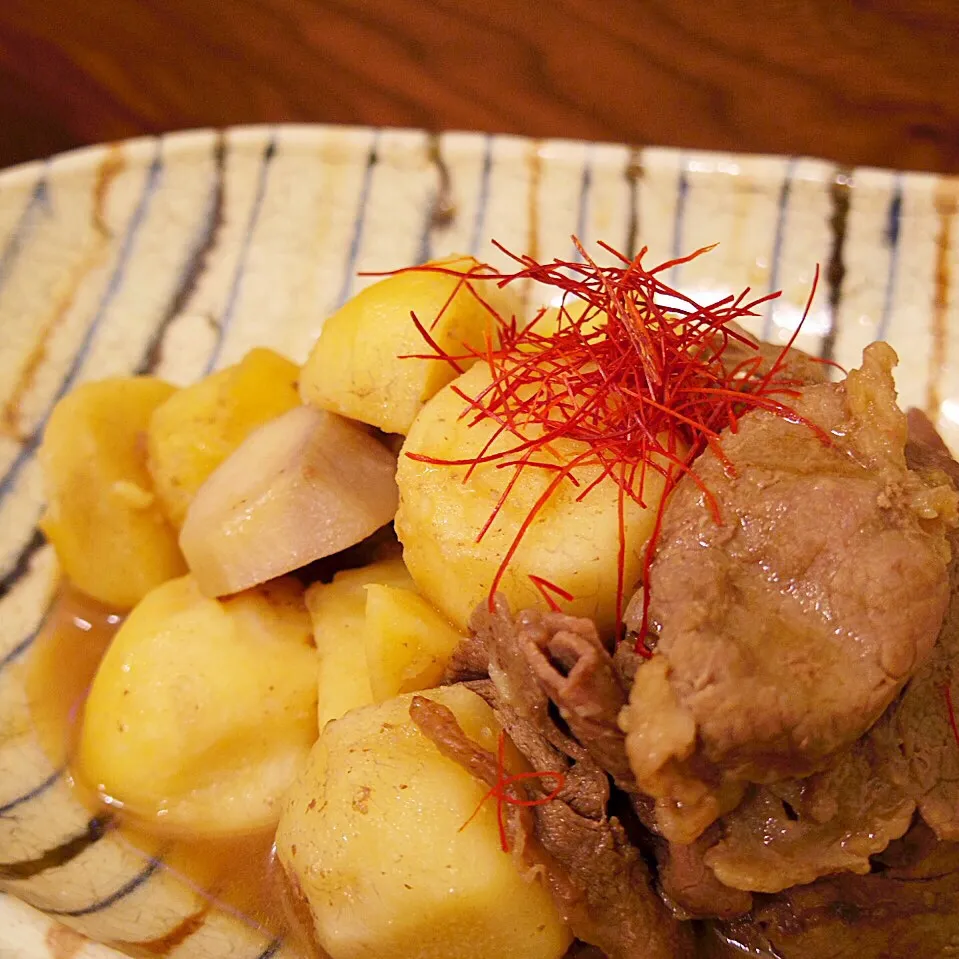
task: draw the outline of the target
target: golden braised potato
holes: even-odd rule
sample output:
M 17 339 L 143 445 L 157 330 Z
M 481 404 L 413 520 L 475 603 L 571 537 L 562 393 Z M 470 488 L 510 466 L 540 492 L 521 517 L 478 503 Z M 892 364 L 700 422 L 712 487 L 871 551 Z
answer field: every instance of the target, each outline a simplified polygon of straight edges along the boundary
M 508 955 L 532 959 L 560 959 L 571 938 L 540 878 L 521 874 L 513 855 L 501 851 L 494 802 L 484 803 L 473 820 L 464 828 L 486 793 L 488 787 L 442 753 L 409 719 L 411 694 L 355 710 L 325 728 L 306 767 L 288 793 L 277 834 L 278 858 L 307 898 L 319 944 L 335 959 L 479 959 Z M 494 753 L 499 729 L 489 705 L 462 685 L 428 691 L 425 696 L 449 707 L 468 736 Z M 521 769 L 519 757 L 511 750 L 507 765 L 510 773 Z
M 366 587 L 366 611 L 364 631 L 370 686 L 374 701 L 379 702 L 400 694 L 430 688 L 439 684 L 450 657 L 464 637 L 421 596 L 412 589 L 382 584 L 372 584 Z
M 465 480 L 467 468 L 432 465 L 408 458 L 410 452 L 445 460 L 467 460 L 480 454 L 496 427 L 489 419 L 470 426 L 471 418 L 461 418 L 465 404 L 450 385 L 439 392 L 417 416 L 399 457 L 397 479 L 401 495 L 395 528 L 404 548 L 404 559 L 420 592 L 463 631 L 473 609 L 488 596 L 496 572 L 520 528 L 555 475 L 543 469 L 527 469 L 515 485 L 483 539 L 476 541 L 511 479 L 512 469 L 499 469 L 497 462 L 479 464 Z M 574 601 L 561 604 L 567 613 L 594 618 L 602 631 L 611 629 L 615 622 L 619 543 L 618 487 L 612 479 L 602 479 L 580 503 L 575 501 L 600 473 L 597 466 L 586 466 L 575 471 L 579 486 L 564 481 L 549 499 L 524 536 L 498 588 L 515 609 L 545 605 L 542 595 L 529 576 L 539 576 L 573 595 Z M 644 549 L 650 537 L 664 483 L 658 473 L 648 470 L 644 490 L 646 509 L 627 497 L 624 503 L 625 550 L 624 585 L 629 592 L 640 579 Z M 477 396 L 490 382 L 489 368 L 478 364 L 454 383 L 468 396 Z M 565 462 L 580 450 L 572 442 L 553 443 L 554 462 Z M 501 438 L 490 449 L 503 449 L 508 440 Z M 549 450 L 542 450 L 537 459 L 549 460 Z
M 44 477 L 47 505 L 40 526 L 54 547 L 66 577 L 82 592 L 116 609 L 130 609 L 154 587 L 185 572 L 185 565 L 177 545 L 176 536 L 156 499 L 147 467 L 144 435 L 153 411 L 176 392 L 173 386 L 151 377 L 120 377 L 80 385 L 58 402 L 49 420 L 38 456 Z
M 171 522 L 179 529 L 182 524 L 191 501 L 204 481 L 240 444 L 256 428 L 300 404 L 297 386 L 299 369 L 294 363 L 269 349 L 259 348 L 251 351 L 238 364 L 210 375 L 192 386 L 179 390 L 154 411 L 148 427 L 148 465 L 158 497 Z
M 132 612 L 115 637 L 99 667 L 85 707 L 79 749 L 79 769 L 86 780 L 135 815 L 206 834 L 262 827 L 277 821 L 279 800 L 304 762 L 316 736 L 316 656 L 301 587 L 293 578 L 281 579 L 226 600 L 204 598 L 191 576 L 170 581 L 149 594 Z
M 390 433 L 406 434 L 422 404 L 457 374 L 450 365 L 441 361 L 400 357 L 430 353 L 428 345 L 410 318 L 412 310 L 439 347 L 455 355 L 464 352 L 463 344 L 482 348 L 485 336 L 496 332 L 489 312 L 464 285 L 456 292 L 460 278 L 439 273 L 412 271 L 388 277 L 360 292 L 326 320 L 319 338 L 302 372 L 301 391 L 304 402 L 363 421 Z M 513 312 L 513 295 L 484 281 L 475 285 L 478 292 L 507 320 Z M 479 265 L 474 257 L 456 256 L 437 262 L 466 274 Z
M 412 586 L 412 580 L 401 559 L 397 557 L 380 561 L 358 569 L 341 571 L 329 584 L 318 583 L 307 589 L 306 600 L 312 621 L 314 636 L 319 656 L 318 703 L 319 728 L 323 729 L 330 720 L 340 718 L 351 709 L 374 702 L 364 634 L 366 627 L 367 588 L 373 584 L 403 588 Z
M 393 519 L 397 502 L 394 455 L 362 426 L 331 413 L 300 405 L 256 430 L 210 476 L 192 501 L 180 534 L 181 548 L 203 593 L 214 596 L 238 592 L 356 544 Z

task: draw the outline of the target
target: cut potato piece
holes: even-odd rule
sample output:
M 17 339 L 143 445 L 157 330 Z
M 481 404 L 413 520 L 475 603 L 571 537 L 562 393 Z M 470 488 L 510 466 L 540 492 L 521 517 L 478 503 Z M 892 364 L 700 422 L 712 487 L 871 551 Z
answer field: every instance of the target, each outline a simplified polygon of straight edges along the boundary
M 338 573 L 330 584 L 314 584 L 307 590 L 306 599 L 312 622 L 315 641 L 319 655 L 318 698 L 318 719 L 320 730 L 331 720 L 340 718 L 351 709 L 374 702 L 365 644 L 367 589 L 371 584 L 403 588 L 412 586 L 412 580 L 401 559 L 397 557 Z
M 393 519 L 397 502 L 394 456 L 361 426 L 333 414 L 301 405 L 256 430 L 204 483 L 191 504 L 181 532 L 180 545 L 201 590 L 210 597 L 234 593 L 293 570 L 354 545 Z
M 459 277 L 435 272 L 408 271 L 384 279 L 360 292 L 325 321 L 319 338 L 302 372 L 301 395 L 306 403 L 363 421 L 390 433 L 406 434 L 422 404 L 457 374 L 453 368 L 443 361 L 400 357 L 429 353 L 431 349 L 411 319 L 411 310 L 440 348 L 454 355 L 464 353 L 463 344 L 482 348 L 485 335 L 495 335 L 495 324 L 489 312 Z M 515 313 L 512 293 L 497 288 L 493 282 L 474 283 L 475 290 L 507 320 Z M 436 261 L 464 274 L 480 266 L 474 258 L 463 256 Z
M 82 592 L 114 608 L 129 609 L 158 584 L 185 573 L 185 564 L 176 543 L 176 536 L 154 495 L 146 463 L 144 435 L 154 410 L 176 392 L 174 387 L 153 377 L 120 377 L 80 385 L 58 402 L 49 420 L 38 455 L 44 478 L 47 506 L 39 525 L 54 547 L 66 577 Z
M 483 538 L 476 542 L 511 480 L 514 471 L 500 468 L 497 462 L 483 462 L 466 477 L 467 467 L 438 466 L 412 460 L 405 454 L 416 453 L 444 460 L 468 460 L 481 454 L 497 427 L 493 421 L 461 418 L 466 405 L 453 387 L 475 397 L 492 382 L 485 364 L 474 367 L 434 397 L 418 416 L 400 454 L 397 477 L 401 498 L 395 528 L 404 548 L 404 559 L 421 594 L 451 619 L 455 627 L 465 631 L 471 611 L 488 597 L 496 573 L 520 529 L 555 474 L 545 469 L 527 469 L 516 482 Z M 530 577 L 537 576 L 574 596 L 572 602 L 560 601 L 564 612 L 595 619 L 602 632 L 615 627 L 620 528 L 617 484 L 610 478 L 600 480 L 579 503 L 576 499 L 599 477 L 599 466 L 587 466 L 574 470 L 578 485 L 563 481 L 537 515 L 516 550 L 498 588 L 514 609 L 546 605 L 543 596 Z M 647 509 L 627 497 L 624 503 L 625 552 L 624 587 L 629 592 L 641 578 L 644 549 L 651 534 L 664 483 L 660 474 L 647 470 L 644 491 Z M 563 441 L 551 444 L 553 461 L 566 463 L 583 450 L 581 445 Z M 516 442 L 502 437 L 489 448 L 493 453 Z M 552 458 L 546 448 L 536 455 L 543 462 Z
M 319 944 L 334 959 L 477 959 L 513 955 L 529 959 L 560 959 L 570 943 L 570 935 L 540 878 L 521 875 L 514 856 L 501 851 L 494 801 L 485 802 L 467 826 L 488 788 L 439 751 L 409 718 L 411 694 L 353 711 L 325 728 L 306 768 L 288 794 L 277 835 L 278 858 L 307 898 Z M 494 753 L 499 729 L 489 705 L 463 686 L 453 686 L 426 692 L 427 697 L 450 708 L 468 736 Z M 519 757 L 510 749 L 509 772 L 521 769 Z
M 177 528 L 181 527 L 190 503 L 203 482 L 241 443 L 255 428 L 299 405 L 298 384 L 299 368 L 288 359 L 268 349 L 259 348 L 251 351 L 236 365 L 212 374 L 192 386 L 179 390 L 154 411 L 148 429 L 148 464 L 157 494 L 168 517 Z
M 424 599 L 413 590 L 374 583 L 366 588 L 366 614 L 364 631 L 370 684 L 374 701 L 379 702 L 401 694 L 430 688 L 438 685 L 451 655 L 464 637 Z
M 269 826 L 278 819 L 278 801 L 297 774 L 316 738 L 316 656 L 301 585 L 292 578 L 279 579 L 253 591 L 224 600 L 204 598 L 191 576 L 170 581 L 149 594 L 132 612 L 114 638 L 99 667 L 84 710 L 78 762 L 83 778 L 137 817 L 159 819 L 170 826 L 207 835 Z

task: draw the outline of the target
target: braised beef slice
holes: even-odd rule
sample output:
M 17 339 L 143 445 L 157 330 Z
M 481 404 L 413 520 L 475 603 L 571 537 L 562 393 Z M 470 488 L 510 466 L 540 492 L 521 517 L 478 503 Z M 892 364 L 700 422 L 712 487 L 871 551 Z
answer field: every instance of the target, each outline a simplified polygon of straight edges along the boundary
M 717 938 L 709 956 L 740 959 L 744 952 L 784 959 L 928 959 L 955 955 L 959 934 L 959 845 L 939 842 L 934 847 L 941 866 L 949 859 L 952 867 L 945 873 L 932 871 L 922 862 L 912 865 L 916 878 L 903 878 L 881 873 L 860 876 L 848 873 L 822 879 L 810 885 L 797 886 L 775 896 L 759 897 L 750 917 L 712 927 Z M 738 945 L 725 951 L 717 946 L 724 936 Z
M 902 754 L 893 711 L 889 712 L 855 745 L 826 770 L 804 780 L 790 780 L 769 786 L 753 787 L 741 805 L 720 820 L 722 839 L 705 853 L 705 861 L 722 883 L 743 890 L 774 892 L 844 870 L 865 874 L 871 869 L 870 857 L 904 834 L 910 826 L 916 803 L 907 763 Z
M 532 768 L 538 771 L 562 772 L 565 777 L 565 784 L 559 797 L 579 813 L 587 817 L 600 818 L 604 815 L 610 796 L 609 784 L 606 775 L 594 764 L 587 762 L 571 762 L 569 757 L 551 745 L 531 722 L 520 717 L 504 704 L 491 680 L 465 682 L 465 686 L 480 695 L 494 710 L 499 721 L 509 733 L 510 739 Z
M 546 863 L 547 875 L 555 900 L 577 937 L 598 947 L 611 959 L 683 959 L 694 956 L 692 930 L 672 917 L 653 889 L 649 872 L 637 849 L 630 843 L 621 825 L 615 818 L 601 822 L 578 815 L 565 803 L 557 801 L 534 809 L 535 838 L 550 855 L 553 863 Z
M 931 652 L 948 604 L 946 531 L 956 512 L 956 494 L 942 475 L 909 470 L 904 456 L 907 423 L 895 404 L 891 348 L 875 343 L 844 383 L 807 386 L 789 405 L 831 438 L 827 444 L 809 425 L 759 410 L 743 416 L 737 433 L 722 436 L 725 462 L 709 451 L 696 460 L 696 474 L 717 500 L 721 521 L 717 523 L 699 486 L 687 477 L 678 484 L 666 509 L 660 545 L 650 575 L 650 614 L 659 631 L 655 657 L 638 668 L 625 717 L 630 764 L 641 787 L 656 798 L 658 828 L 667 838 L 688 843 L 741 800 L 748 783 L 767 783 L 818 772 L 872 726 Z
M 873 858 L 873 872 L 890 879 L 915 880 L 937 879 L 959 870 L 959 843 L 941 841 L 927 824 L 920 819 L 916 819 L 907 834 L 893 842 L 880 854 Z
M 714 825 L 690 845 L 662 842 L 657 845 L 658 882 L 664 895 L 677 913 L 686 918 L 732 918 L 747 913 L 752 905 L 751 893 L 728 887 L 721 882 L 705 861 L 705 854 L 715 844 L 719 832 Z
M 483 603 L 473 614 L 470 625 L 472 633 L 487 649 L 488 669 L 495 696 L 490 702 L 499 720 L 516 746 L 536 770 L 563 771 L 567 782 L 558 798 L 568 803 L 580 814 L 593 818 L 604 817 L 610 789 L 606 777 L 590 759 L 587 749 L 561 728 L 551 714 L 551 703 L 545 691 L 539 684 L 527 657 L 531 644 L 525 618 L 514 622 L 504 598 L 496 597 L 492 612 Z M 539 614 L 529 613 L 526 617 L 535 621 Z
M 872 873 L 866 876 L 845 872 L 769 896 L 757 896 L 755 909 L 747 921 L 717 924 L 709 957 L 740 957 L 740 948 L 720 948 L 723 934 L 746 948 L 783 959 L 900 959 L 953 955 L 959 936 L 959 842 L 953 841 L 959 794 L 956 756 L 959 751 L 949 721 L 942 683 L 952 680 L 948 665 L 959 656 L 958 536 L 953 533 L 955 555 L 949 569 L 953 598 L 931 661 L 912 679 L 903 694 L 865 738 L 874 738 L 880 732 L 898 741 L 899 760 L 862 788 L 890 792 L 888 776 L 907 775 L 904 791 L 917 798 L 918 811 L 908 832 L 871 858 Z M 959 482 L 959 466 L 938 459 L 938 467 Z M 782 817 L 765 822 L 765 836 L 776 836 Z M 931 460 L 910 448 L 910 465 L 930 464 Z M 859 841 L 868 825 L 861 821 L 858 826 Z M 774 786 L 782 794 L 788 784 Z
M 529 610 L 514 619 L 504 598 L 497 595 L 492 612 L 484 604 L 478 607 L 471 618 L 471 633 L 486 649 L 489 680 L 486 697 L 512 741 L 534 769 L 565 772 L 566 784 L 558 798 L 581 815 L 598 820 L 605 820 L 609 794 L 609 783 L 606 775 L 591 758 L 588 749 L 561 727 L 552 714 L 552 704 L 530 662 L 543 656 L 535 641 L 542 640 L 542 614 Z
M 534 751 L 539 762 L 553 766 L 556 757 L 543 752 L 543 741 L 563 756 L 579 761 L 589 756 L 625 789 L 636 789 L 625 751 L 625 738 L 618 724 L 618 716 L 626 702 L 626 691 L 592 620 L 536 611 L 523 611 L 514 620 L 503 597 L 497 597 L 492 612 L 481 605 L 471 618 L 471 636 L 455 651 L 446 675 L 447 682 L 467 681 L 475 689 L 477 673 L 491 676 L 492 687 L 476 688 L 494 707 L 507 715 L 524 752 Z M 562 729 L 551 713 L 554 706 L 566 727 Z
M 618 643 L 613 655 L 613 662 L 623 688 L 629 691 L 632 687 L 636 671 L 643 662 L 643 658 L 635 649 L 635 634 L 632 638 Z
M 703 858 L 725 884 L 743 889 L 773 893 L 838 871 L 869 872 L 870 858 L 881 852 L 909 828 L 916 807 L 941 839 L 959 839 L 959 746 L 952 731 L 943 690 L 951 680 L 950 664 L 959 656 L 959 529 L 948 533 L 953 556 L 948 571 L 951 601 L 932 655 L 876 724 L 850 748 L 837 755 L 826 769 L 807 778 L 751 788 L 743 802 L 720 820 L 720 838 Z M 952 482 L 959 482 L 959 465 L 950 460 L 937 442 L 932 447 L 912 437 L 916 417 L 910 417 L 910 440 L 905 452 L 910 469 L 940 474 Z
M 626 691 L 614 666 L 612 657 L 601 641 L 593 621 L 553 613 L 542 615 L 527 612 L 518 616 L 519 632 L 515 639 L 521 646 L 537 682 L 555 706 L 575 739 L 584 746 L 595 763 L 611 775 L 618 786 L 626 791 L 635 791 L 636 785 L 626 754 L 625 737 L 618 724 L 618 717 L 627 700 Z
M 692 934 L 671 917 L 651 887 L 650 876 L 637 850 L 630 844 L 616 819 L 592 819 L 579 814 L 566 802 L 555 800 L 531 808 L 504 803 L 510 849 L 532 882 L 539 877 L 547 884 L 561 914 L 577 938 L 594 946 L 611 959 L 693 959 Z M 441 751 L 491 787 L 497 780 L 497 758 L 466 737 L 450 710 L 421 696 L 414 696 L 410 710 L 411 718 Z M 516 798 L 544 798 L 534 779 L 508 787 Z
M 959 538 L 957 538 L 952 580 L 953 597 L 940 639 L 930 659 L 909 684 L 896 711 L 896 722 L 902 750 L 916 788 L 919 812 L 939 838 L 954 841 L 959 840 L 959 745 L 950 720 L 950 702 L 959 707 L 959 684 L 957 674 L 959 667 Z
M 653 889 L 648 867 L 616 818 L 608 814 L 609 779 L 586 746 L 606 757 L 616 757 L 615 739 L 619 740 L 620 757 L 624 756 L 623 736 L 616 729 L 616 715 L 626 698 L 612 664 L 612 660 L 589 621 L 529 611 L 513 618 L 504 600 L 498 597 L 492 612 L 484 605 L 478 608 L 471 621 L 471 631 L 488 652 L 490 682 L 469 684 L 489 701 L 514 744 L 537 771 L 558 770 L 566 773 L 565 787 L 554 801 L 532 808 L 534 842 L 549 859 L 546 871 L 552 894 L 577 937 L 598 947 L 612 959 L 637 959 L 658 956 L 680 959 L 693 955 L 692 932 L 674 918 Z M 542 799 L 550 785 L 533 779 L 528 785 L 529 793 Z M 555 704 L 547 693 L 547 688 L 558 698 Z M 584 742 L 570 734 L 576 729 Z
M 471 633 L 468 637 L 463 639 L 454 650 L 446 667 L 442 682 L 447 685 L 458 683 L 485 679 L 488 675 L 488 654 L 485 642 L 481 637 Z
M 565 771 L 567 784 L 560 797 L 577 813 L 591 819 L 605 819 L 609 793 L 606 773 L 613 775 L 619 787 L 629 793 L 636 817 L 649 829 L 654 821 L 652 801 L 638 791 L 626 761 L 625 738 L 616 721 L 627 696 L 622 676 L 589 620 L 528 611 L 513 618 L 504 602 L 498 598 L 493 612 L 481 607 L 472 617 L 473 638 L 467 641 L 474 649 L 481 645 L 494 664 L 491 671 L 500 679 L 499 687 L 491 680 L 466 682 L 494 708 L 517 747 L 537 770 Z M 662 841 L 652 848 L 659 864 L 659 881 L 668 904 L 681 916 L 732 916 L 749 909 L 749 895 L 724 887 L 702 864 L 703 844 L 690 851 Z M 550 702 L 556 705 L 575 741 L 570 739 L 552 720 Z

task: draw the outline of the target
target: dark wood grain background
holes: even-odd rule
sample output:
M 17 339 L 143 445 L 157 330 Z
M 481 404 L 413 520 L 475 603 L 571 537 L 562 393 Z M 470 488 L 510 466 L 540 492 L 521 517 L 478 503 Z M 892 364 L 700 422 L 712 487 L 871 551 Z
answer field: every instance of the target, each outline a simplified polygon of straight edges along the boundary
M 483 130 L 684 146 L 819 155 L 842 162 L 959 173 L 959 2 L 953 0 L 536 0 L 28 0 L 0 0 L 0 166 L 79 145 L 144 133 L 251 122 L 314 121 Z

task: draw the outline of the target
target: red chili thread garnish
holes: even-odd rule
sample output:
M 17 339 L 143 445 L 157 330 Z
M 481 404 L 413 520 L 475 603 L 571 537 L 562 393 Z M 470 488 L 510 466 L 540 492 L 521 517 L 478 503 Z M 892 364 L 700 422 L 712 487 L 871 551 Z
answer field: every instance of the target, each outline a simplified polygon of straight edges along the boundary
M 953 703 L 950 684 L 943 684 L 942 689 L 946 703 L 949 722 L 954 738 L 959 747 L 959 725 L 957 721 Z
M 538 262 L 531 257 L 514 255 L 494 241 L 495 246 L 518 265 L 514 272 L 500 272 L 485 264 L 472 267 L 466 276 L 451 264 L 433 263 L 392 272 L 425 271 L 454 276 L 490 313 L 495 331 L 480 350 L 465 346 L 459 355 L 441 349 L 419 321 L 413 319 L 432 352 L 418 356 L 454 365 L 479 362 L 489 367 L 491 382 L 478 396 L 468 396 L 454 384 L 470 427 L 485 420 L 496 424 L 492 436 L 476 456 L 453 460 L 407 452 L 410 458 L 430 465 L 466 466 L 465 482 L 481 463 L 514 471 L 477 538 L 482 540 L 526 470 L 546 471 L 550 478 L 505 552 L 490 589 L 490 604 L 521 542 L 544 506 L 564 482 L 582 488 L 576 499 L 582 500 L 604 479 L 618 485 L 619 544 L 616 619 L 621 624 L 626 590 L 638 584 L 625 583 L 627 501 L 646 507 L 648 477 L 658 474 L 664 487 L 642 563 L 643 583 L 647 582 L 669 493 L 685 475 L 697 485 L 717 524 L 722 522 L 718 501 L 693 468 L 696 457 L 710 448 L 731 473 L 718 438 L 724 428 L 736 432 L 742 414 L 760 409 L 808 427 L 828 446 L 831 437 L 784 402 L 799 395 L 801 383 L 787 374 L 786 357 L 808 315 L 819 280 L 818 266 L 799 326 L 764 374 L 756 342 L 731 324 L 757 315 L 757 308 L 781 295 L 778 291 L 750 299 L 750 290 L 703 305 L 665 283 L 660 277 L 669 267 L 689 262 L 713 248 L 707 247 L 648 269 L 643 264 L 646 247 L 632 260 L 605 244 L 599 244 L 616 263 L 600 267 L 573 236 L 581 261 Z M 559 321 L 552 332 L 541 332 L 545 308 L 528 325 L 521 328 L 516 317 L 502 318 L 474 287 L 488 281 L 500 287 L 526 279 L 560 293 Z M 552 609 L 557 605 L 547 588 L 568 601 L 568 594 L 539 577 L 530 577 Z M 646 657 L 649 593 L 646 589 L 637 651 Z M 732 360 L 725 355 L 732 342 L 754 354 Z M 598 473 L 583 483 L 583 470 Z M 579 313 L 569 310 L 573 303 L 585 307 Z
M 458 831 L 462 831 L 472 822 L 489 799 L 495 796 L 497 803 L 497 821 L 501 846 L 503 852 L 509 852 L 509 848 L 504 815 L 504 804 L 520 807 L 534 807 L 544 805 L 554 800 L 565 787 L 566 775 L 559 771 L 525 772 L 506 776 L 505 751 L 506 734 L 501 731 L 498 738 L 497 753 L 497 779 L 493 786 L 483 797 L 470 817 L 465 821 Z M 552 779 L 557 785 L 548 795 L 535 799 L 524 798 L 510 791 L 515 784 L 531 779 Z
M 528 578 L 538 590 L 549 607 L 554 612 L 559 612 L 560 608 L 552 594 L 555 594 L 570 603 L 574 598 L 573 594 L 544 578 L 534 574 L 528 574 Z

